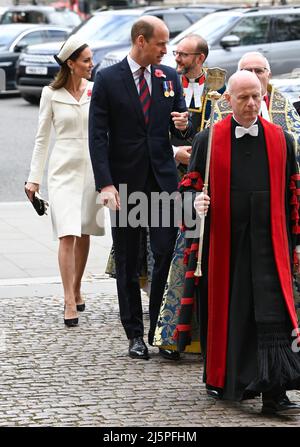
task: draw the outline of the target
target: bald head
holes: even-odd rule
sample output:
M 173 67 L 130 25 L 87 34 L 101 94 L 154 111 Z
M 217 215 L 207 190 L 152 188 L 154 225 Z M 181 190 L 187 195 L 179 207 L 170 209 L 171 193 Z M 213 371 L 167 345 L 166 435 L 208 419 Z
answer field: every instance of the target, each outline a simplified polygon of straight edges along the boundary
M 261 102 L 261 83 L 254 73 L 246 71 L 238 71 L 229 78 L 227 89 L 225 96 L 226 100 L 230 103 L 235 118 L 243 127 L 249 127 L 255 120 L 260 110 Z
M 246 70 L 251 71 L 256 74 L 256 75 L 260 81 L 262 88 L 262 95 L 266 94 L 271 75 L 270 65 L 268 61 L 262 53 L 256 52 L 248 52 L 243 55 L 238 64 L 238 70 Z
M 208 45 L 206 40 L 202 37 L 198 35 L 194 34 L 189 34 L 180 41 L 181 45 L 185 44 L 189 44 L 191 46 L 191 50 L 195 53 L 202 53 L 205 57 L 203 61 L 207 58 L 208 54 Z
M 168 29 L 164 22 L 160 19 L 155 16 L 147 15 L 143 16 L 133 24 L 131 31 L 131 40 L 134 45 L 139 36 L 143 36 L 147 42 L 154 36 L 156 31 L 164 31 L 169 33 Z
M 246 87 L 246 88 L 253 85 L 254 86 L 261 90 L 261 85 L 257 77 L 254 73 L 246 71 L 238 71 L 231 76 L 228 81 L 227 90 L 228 94 L 236 94 L 236 91 L 239 91 Z
M 262 53 L 258 52 L 246 52 L 241 58 L 238 63 L 238 70 L 242 70 L 249 65 L 251 66 L 255 66 L 257 65 L 266 68 L 269 72 L 271 71 L 270 66 L 270 65 L 267 59 Z

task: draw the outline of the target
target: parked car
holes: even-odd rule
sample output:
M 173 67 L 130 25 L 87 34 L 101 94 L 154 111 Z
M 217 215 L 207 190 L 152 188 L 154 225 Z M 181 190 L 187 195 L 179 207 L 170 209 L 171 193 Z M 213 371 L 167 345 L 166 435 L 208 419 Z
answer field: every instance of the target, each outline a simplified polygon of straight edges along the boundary
M 208 41 L 210 50 L 205 64 L 211 67 L 218 66 L 226 69 L 228 77 L 236 70 L 238 62 L 242 55 L 250 51 L 258 51 L 264 54 L 269 61 L 274 76 L 291 71 L 299 65 L 300 43 L 300 7 L 287 6 L 289 7 L 236 9 L 222 12 L 217 12 L 207 15 L 178 35 L 171 41 L 164 62 L 175 67 L 175 62 L 172 52 L 181 39 L 191 33 L 201 35 Z M 120 61 L 124 56 L 125 52 L 111 52 L 103 59 L 100 69 Z
M 285 6 L 284 7 L 262 8 L 253 8 L 214 13 L 205 17 L 177 36 L 172 41 L 173 48 L 184 37 L 190 33 L 196 33 L 206 38 L 210 46 L 210 51 L 207 60 L 207 66 L 217 66 L 225 68 L 229 76 L 236 70 L 238 61 L 244 53 L 251 51 L 259 51 L 267 57 L 272 68 L 273 75 L 278 75 L 291 71 L 299 65 L 300 43 L 300 6 Z
M 44 25 L 20 24 L 18 25 L 4 25 L 0 26 L 0 69 L 5 75 L 5 90 L 13 90 L 17 89 L 16 80 L 16 64 L 22 50 L 26 48 L 27 45 L 51 41 L 55 41 L 58 39 L 66 39 L 70 29 L 49 25 Z
M 205 13 L 215 7 L 192 7 L 162 8 L 146 7 L 133 9 L 103 11 L 95 14 L 73 32 L 79 35 L 82 35 L 91 46 L 95 65 L 94 72 L 98 69 L 100 63 L 107 52 L 114 49 L 127 48 L 130 46 L 130 32 L 132 24 L 141 16 L 147 14 L 154 15 L 164 20 L 169 28 L 172 35 L 176 34 L 180 31 L 187 27 Z M 22 55 L 19 61 L 17 73 L 17 84 L 22 96 L 29 102 L 35 102 L 40 96 L 42 87 L 48 84 L 52 81 L 59 68 L 52 55 L 57 54 L 62 43 L 57 41 L 57 43 L 30 47 Z M 35 71 L 34 75 L 30 75 L 30 71 Z
M 2 6 L 0 6 L 0 20 L 1 22 L 1 18 L 6 11 L 7 11 L 8 7 Z
M 21 6 L 17 6 L 8 8 L 1 17 L 0 24 L 7 24 L 26 23 L 39 24 L 43 23 L 66 27 L 73 29 L 81 23 L 81 19 L 78 14 L 65 8 L 57 8 L 49 6 L 40 6 L 25 5 Z

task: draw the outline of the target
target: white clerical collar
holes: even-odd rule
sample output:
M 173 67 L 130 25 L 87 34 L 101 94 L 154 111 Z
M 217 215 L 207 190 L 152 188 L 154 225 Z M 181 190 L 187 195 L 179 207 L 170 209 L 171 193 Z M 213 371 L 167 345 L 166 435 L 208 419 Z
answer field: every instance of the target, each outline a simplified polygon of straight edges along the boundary
M 261 103 L 260 114 L 263 118 L 270 122 L 271 121 L 270 116 L 267 105 L 265 99 L 262 99 Z

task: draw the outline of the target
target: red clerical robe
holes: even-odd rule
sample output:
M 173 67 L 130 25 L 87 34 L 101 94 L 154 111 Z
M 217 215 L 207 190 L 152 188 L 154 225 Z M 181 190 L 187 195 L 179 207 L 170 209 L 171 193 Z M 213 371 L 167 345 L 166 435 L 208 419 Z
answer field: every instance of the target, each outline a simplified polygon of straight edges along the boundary
M 206 359 L 206 383 L 217 388 L 224 388 L 226 371 L 230 293 L 231 226 L 231 176 L 232 120 L 230 116 L 214 125 L 212 143 L 210 174 L 210 195 L 211 199 L 209 233 L 208 280 L 208 309 Z M 291 218 L 294 223 L 292 230 L 295 235 L 300 234 L 298 210 L 299 206 L 298 197 L 300 190 L 296 187 L 300 178 L 296 171 L 288 180 L 286 175 L 287 157 L 287 148 L 285 136 L 281 128 L 259 117 L 260 123 L 263 129 L 269 174 L 270 204 L 270 224 L 272 248 L 280 286 L 291 328 L 298 329 L 298 324 L 295 310 L 292 283 L 291 261 L 286 212 L 286 188 L 287 180 L 292 191 L 290 206 L 292 207 Z M 199 172 L 195 172 L 191 163 L 190 171 L 181 182 L 181 191 L 194 190 L 201 190 L 202 182 Z M 196 260 L 197 245 L 194 240 L 187 250 L 188 255 Z M 176 334 L 178 338 L 187 330 L 188 326 L 179 321 Z M 185 292 L 182 303 L 182 308 L 192 304 L 192 296 Z M 193 263 L 189 262 L 186 277 L 187 282 L 191 280 L 195 283 L 192 273 Z M 196 137 L 194 146 L 198 146 Z

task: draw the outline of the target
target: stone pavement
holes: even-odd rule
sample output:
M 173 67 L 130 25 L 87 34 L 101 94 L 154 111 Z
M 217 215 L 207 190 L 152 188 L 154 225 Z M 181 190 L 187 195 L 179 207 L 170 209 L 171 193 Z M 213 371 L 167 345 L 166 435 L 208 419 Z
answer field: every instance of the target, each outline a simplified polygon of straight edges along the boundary
M 1 269 L 0 292 L 0 426 L 18 426 L 43 427 L 47 426 L 98 427 L 244 427 L 248 426 L 265 427 L 295 427 L 300 425 L 300 418 L 265 417 L 260 414 L 260 399 L 235 404 L 212 400 L 207 396 L 201 380 L 202 366 L 199 356 L 184 354 L 179 362 L 172 363 L 159 357 L 156 348 L 150 348 L 151 360 L 139 361 L 127 357 L 128 344 L 118 319 L 118 305 L 114 280 L 105 277 L 104 268 L 110 244 L 109 236 L 95 241 L 83 287 L 86 300 L 86 311 L 80 315 L 80 323 L 78 328 L 66 328 L 63 323 L 63 295 L 56 265 L 56 243 L 47 241 L 52 235 L 35 219 L 39 219 L 26 204 L 11 205 L 0 204 L 0 247 Z M 143 295 L 146 331 L 148 327 L 147 296 Z M 300 392 L 291 392 L 291 398 L 300 401 Z

